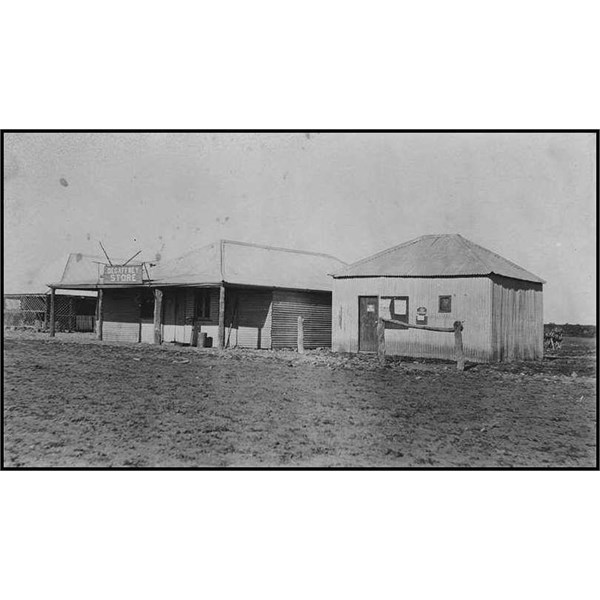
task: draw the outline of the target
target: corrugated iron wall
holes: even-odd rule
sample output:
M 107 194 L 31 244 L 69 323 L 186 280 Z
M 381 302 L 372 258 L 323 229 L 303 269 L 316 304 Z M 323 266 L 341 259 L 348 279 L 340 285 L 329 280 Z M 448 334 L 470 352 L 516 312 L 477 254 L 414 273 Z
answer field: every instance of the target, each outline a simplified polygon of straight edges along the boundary
M 93 332 L 95 329 L 95 317 L 88 315 L 76 315 L 75 320 L 76 318 L 76 328 L 75 326 L 76 331 L 85 332 Z
M 225 336 L 229 343 L 230 347 L 238 347 L 260 349 L 271 349 L 272 319 L 272 292 L 268 291 L 248 290 L 226 290 L 226 305 L 227 303 Z M 233 328 L 230 326 L 233 321 Z
M 458 278 L 360 278 L 336 279 L 334 283 L 333 300 L 332 346 L 335 351 L 358 352 L 358 316 L 359 296 L 409 296 L 409 323 L 416 324 L 416 311 L 418 307 L 427 307 L 427 325 L 441 327 L 452 327 L 455 320 L 464 321 L 463 342 L 465 355 L 469 360 L 486 362 L 492 360 L 491 329 L 491 283 L 488 277 Z M 386 329 L 386 352 L 391 355 L 450 359 L 454 359 L 454 334 L 410 329 Z M 452 309 L 450 313 L 438 313 L 440 295 L 450 295 L 452 299 Z
M 140 315 L 139 300 L 136 296 L 136 290 L 116 290 L 105 289 L 103 296 L 103 340 L 107 341 L 128 342 L 139 342 L 140 338 Z
M 297 344 L 297 329 L 299 316 L 304 317 L 304 346 L 308 348 L 331 347 L 331 329 L 332 325 L 331 300 L 331 293 L 318 293 L 283 291 L 273 291 L 272 344 L 273 349 L 284 348 L 295 348 Z
M 543 358 L 543 325 L 542 284 L 510 279 L 493 275 L 492 280 L 492 343 L 494 360 L 504 361 L 523 360 L 534 360 Z

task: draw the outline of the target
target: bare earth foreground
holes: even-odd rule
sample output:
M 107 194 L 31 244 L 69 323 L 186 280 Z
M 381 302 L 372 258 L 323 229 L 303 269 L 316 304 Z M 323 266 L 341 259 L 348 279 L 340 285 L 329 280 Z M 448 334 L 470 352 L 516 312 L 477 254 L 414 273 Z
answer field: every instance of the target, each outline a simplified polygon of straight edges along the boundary
M 175 346 L 113 345 L 95 341 L 91 335 L 60 334 L 53 340 L 42 334 L 6 332 L 4 344 L 4 467 L 157 467 L 249 466 L 428 467 L 596 467 L 596 340 L 567 338 L 559 355 L 537 363 L 474 365 L 462 374 L 452 364 L 391 360 L 381 368 L 373 356 L 336 355 L 326 351 L 314 351 L 302 356 L 290 351 L 199 350 Z

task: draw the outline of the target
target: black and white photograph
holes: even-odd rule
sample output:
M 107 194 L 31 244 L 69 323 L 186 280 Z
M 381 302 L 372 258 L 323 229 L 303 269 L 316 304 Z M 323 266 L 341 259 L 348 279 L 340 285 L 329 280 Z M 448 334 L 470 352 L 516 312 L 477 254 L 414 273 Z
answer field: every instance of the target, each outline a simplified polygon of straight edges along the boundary
M 127 1 L 30 0 L 1 3 L 0 160 L 2 167 L 2 393 L 0 401 L 0 596 L 12 600 L 538 600 L 588 599 L 598 597 L 600 471 L 597 373 L 599 134 L 598 28 L 600 5 L 594 0 L 412 1 Z
M 5 260 L 4 265 L 4 467 L 189 468 L 596 468 L 596 426 L 595 191 L 597 132 L 443 132 L 294 131 L 284 132 L 8 132 L 4 133 Z

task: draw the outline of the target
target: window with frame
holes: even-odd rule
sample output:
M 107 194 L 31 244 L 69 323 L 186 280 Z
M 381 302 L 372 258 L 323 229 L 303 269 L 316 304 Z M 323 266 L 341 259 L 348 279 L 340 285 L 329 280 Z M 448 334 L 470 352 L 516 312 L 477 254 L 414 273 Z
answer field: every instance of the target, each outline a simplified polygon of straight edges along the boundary
M 452 313 L 452 297 L 449 295 L 439 296 L 439 313 Z
M 196 317 L 200 319 L 210 319 L 210 289 L 204 289 L 196 291 L 196 305 L 195 309 Z
M 400 296 L 392 297 L 382 296 L 380 299 L 380 317 L 387 318 L 408 323 L 409 307 L 409 298 L 406 296 Z

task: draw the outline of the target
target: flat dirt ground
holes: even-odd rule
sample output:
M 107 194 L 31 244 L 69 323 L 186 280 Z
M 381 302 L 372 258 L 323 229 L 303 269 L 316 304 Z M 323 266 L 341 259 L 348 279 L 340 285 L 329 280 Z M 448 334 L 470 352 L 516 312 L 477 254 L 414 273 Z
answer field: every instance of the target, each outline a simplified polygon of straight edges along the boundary
M 469 365 L 464 373 L 457 372 L 454 364 L 390 359 L 384 368 L 370 355 L 336 355 L 323 350 L 300 355 L 291 351 L 201 350 L 176 346 L 114 345 L 97 341 L 89 334 L 59 334 L 52 340 L 42 333 L 4 332 L 4 467 L 202 467 L 211 466 L 344 467 L 596 467 L 596 345 L 593 339 L 567 338 L 560 352 L 542 362 L 495 365 Z

